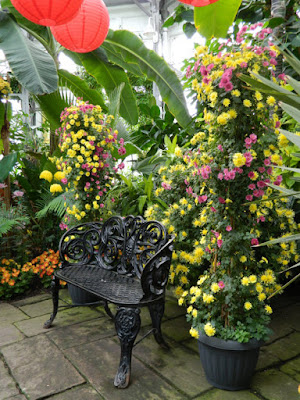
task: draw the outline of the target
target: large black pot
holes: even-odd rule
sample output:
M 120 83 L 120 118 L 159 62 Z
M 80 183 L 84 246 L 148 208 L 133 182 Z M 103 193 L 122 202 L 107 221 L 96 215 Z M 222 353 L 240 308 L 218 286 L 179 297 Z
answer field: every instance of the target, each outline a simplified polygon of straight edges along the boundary
M 71 284 L 68 284 L 68 291 L 72 300 L 73 305 L 86 305 L 95 303 L 100 301 L 99 297 Z
M 265 342 L 253 339 L 246 343 L 241 343 L 230 340 L 226 341 L 215 337 L 209 337 L 199 332 L 198 346 L 201 360 L 206 376 L 208 382 L 219 389 L 232 390 L 239 390 L 248 389 L 257 363 L 260 348 Z

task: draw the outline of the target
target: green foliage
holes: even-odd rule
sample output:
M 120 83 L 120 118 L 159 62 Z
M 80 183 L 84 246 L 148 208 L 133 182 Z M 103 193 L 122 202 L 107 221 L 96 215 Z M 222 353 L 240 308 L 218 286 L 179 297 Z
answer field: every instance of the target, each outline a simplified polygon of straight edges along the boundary
M 171 15 L 164 23 L 162 27 L 167 28 L 175 24 L 176 23 L 180 23 L 184 22 L 183 27 L 182 26 L 183 31 L 187 37 L 187 38 L 191 38 L 197 31 L 194 24 L 194 10 L 182 4 L 180 4 L 180 5 L 176 7 Z
M 1 205 L 0 208 L 0 238 L 7 234 L 9 232 L 13 230 L 22 228 L 22 226 L 29 222 L 29 218 L 25 215 L 24 216 L 24 211 L 21 207 L 13 208 L 7 210 L 5 205 Z
M 57 89 L 57 76 L 56 67 L 52 57 L 51 57 L 39 43 L 30 41 L 22 32 L 16 22 L 5 13 L 0 10 L 0 47 L 3 51 L 15 76 L 21 84 L 25 86 L 32 93 L 37 95 L 40 94 L 51 93 Z
M 0 182 L 3 182 L 7 177 L 12 170 L 17 161 L 17 153 L 15 152 L 13 153 L 11 153 L 4 157 L 2 158 L 4 159 L 0 160 Z
M 157 84 L 163 101 L 167 104 L 170 111 L 177 120 L 180 125 L 185 128 L 189 125 L 191 118 L 188 112 L 180 81 L 176 75 L 171 69 L 166 62 L 153 51 L 147 49 L 141 40 L 137 36 L 130 32 L 125 30 L 110 31 L 102 46 L 107 53 L 109 60 L 136 75 L 141 76 L 145 75 L 149 79 Z
M 151 173 L 147 178 L 140 175 L 136 176 L 128 174 L 127 176 L 119 174 L 119 179 L 109 193 L 106 205 L 112 213 L 124 216 L 131 215 L 143 215 L 145 210 L 150 206 L 154 204 L 159 204 L 160 207 L 167 208 L 167 204 L 156 196 L 153 191 L 153 177 Z
M 229 2 L 226 0 L 220 0 L 216 2 L 207 6 L 201 7 L 195 7 L 194 12 L 195 25 L 198 32 L 203 36 L 208 39 L 215 37 L 219 38 L 226 37 L 229 28 L 233 22 L 235 18 L 237 12 L 242 0 L 232 0 Z

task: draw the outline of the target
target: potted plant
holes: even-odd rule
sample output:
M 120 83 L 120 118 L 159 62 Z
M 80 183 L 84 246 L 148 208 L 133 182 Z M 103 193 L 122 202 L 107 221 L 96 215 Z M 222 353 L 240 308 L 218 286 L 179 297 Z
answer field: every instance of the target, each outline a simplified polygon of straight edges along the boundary
M 276 281 L 277 272 L 284 270 L 290 261 L 298 260 L 295 242 L 284 243 L 277 247 L 257 248 L 253 246 L 282 234 L 287 236 L 295 232 L 294 212 L 287 207 L 288 198 L 271 198 L 273 191 L 269 184 L 280 186 L 282 178 L 274 167 L 283 165 L 278 137 L 280 124 L 275 97 L 257 91 L 253 92 L 245 89 L 245 84 L 238 78 L 241 73 L 252 75 L 258 72 L 262 76 L 274 78 L 277 50 L 270 42 L 260 43 L 272 31 L 257 24 L 251 27 L 243 26 L 234 41 L 220 46 L 215 54 L 205 46 L 199 46 L 194 57 L 188 65 L 186 75 L 188 84 L 196 95 L 204 116 L 198 120 L 201 125 L 200 131 L 191 139 L 191 147 L 178 155 L 187 167 L 183 169 L 186 199 L 180 199 L 163 212 L 171 230 L 178 229 L 177 235 L 182 241 L 183 230 L 188 241 L 190 227 L 197 228 L 199 237 L 191 243 L 193 249 L 188 253 L 182 249 L 176 253 L 171 274 L 181 274 L 185 268 L 185 278 L 176 289 L 180 304 L 188 307 L 187 319 L 192 323 L 191 335 L 199 339 L 200 355 L 209 381 L 217 387 L 232 390 L 237 390 L 248 387 L 257 359 L 259 348 L 270 332 L 268 326 L 272 309 L 266 301 L 268 296 L 281 287 Z M 174 181 L 165 170 L 162 179 L 162 194 L 167 191 L 174 192 Z M 194 212 L 193 221 L 186 227 L 184 223 L 188 206 Z M 153 217 L 157 212 L 155 207 L 147 212 Z M 237 355 L 248 355 L 244 364 Z M 282 75 L 279 80 L 283 86 L 286 80 Z M 227 346 L 231 349 L 228 355 L 226 350 Z M 199 276 L 194 280 L 197 270 Z M 211 44 L 216 48 L 216 41 Z M 238 372 L 243 373 L 239 379 Z

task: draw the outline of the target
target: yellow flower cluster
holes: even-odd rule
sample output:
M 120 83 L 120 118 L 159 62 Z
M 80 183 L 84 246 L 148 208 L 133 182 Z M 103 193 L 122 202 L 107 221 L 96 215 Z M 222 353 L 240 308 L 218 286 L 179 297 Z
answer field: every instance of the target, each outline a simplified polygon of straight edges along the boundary
M 1 77 L 0 78 L 0 98 L 1 96 L 2 95 L 7 96 L 8 94 L 12 92 L 11 89 L 10 84 Z

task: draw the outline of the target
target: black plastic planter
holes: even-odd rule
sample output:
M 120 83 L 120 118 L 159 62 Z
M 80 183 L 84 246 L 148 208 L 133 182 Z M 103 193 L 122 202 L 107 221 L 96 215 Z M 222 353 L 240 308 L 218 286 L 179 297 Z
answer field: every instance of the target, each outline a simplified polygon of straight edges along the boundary
M 200 357 L 206 376 L 208 382 L 212 385 L 220 389 L 235 391 L 238 390 L 248 389 L 257 363 L 260 348 L 265 342 L 253 339 L 246 343 L 240 343 L 232 340 L 227 341 L 213 337 L 209 337 L 200 333 L 199 334 L 198 344 Z
M 88 292 L 82 289 L 71 284 L 68 284 L 68 290 L 73 303 L 73 305 L 86 305 L 96 303 L 100 301 L 99 297 Z

